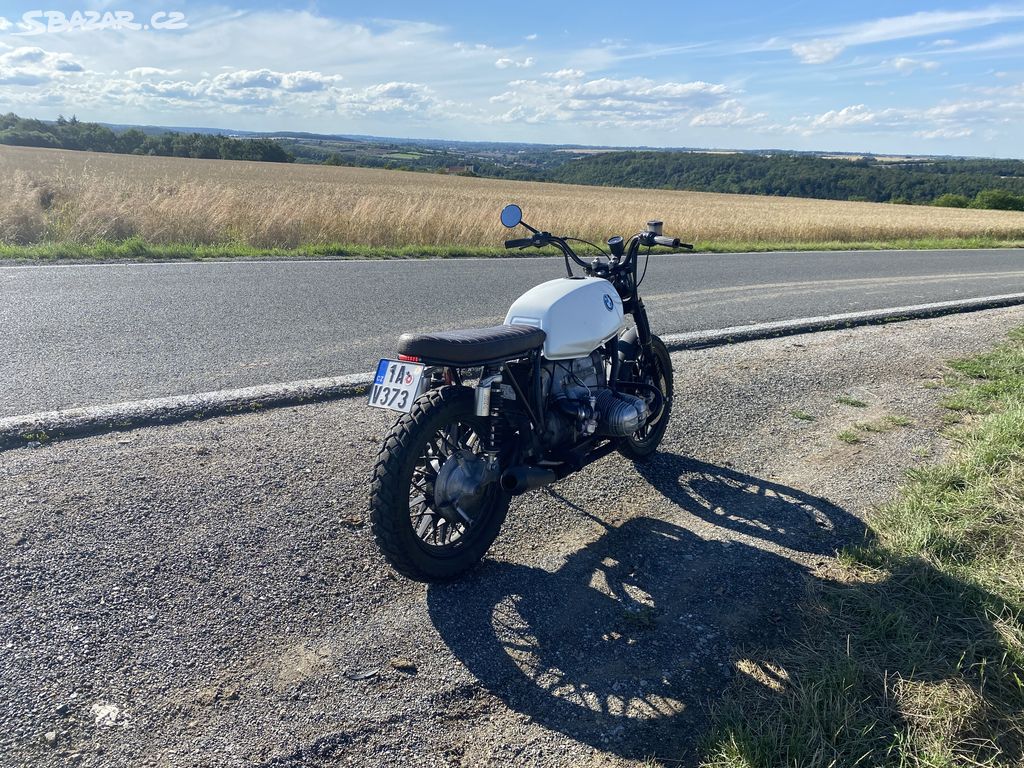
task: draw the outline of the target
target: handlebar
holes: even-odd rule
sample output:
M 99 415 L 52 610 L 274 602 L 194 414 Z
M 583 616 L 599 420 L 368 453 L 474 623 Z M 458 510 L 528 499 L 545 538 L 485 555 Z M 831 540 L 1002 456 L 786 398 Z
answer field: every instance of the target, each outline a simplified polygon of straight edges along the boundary
M 565 238 L 554 236 L 549 233 L 534 230 L 532 237 L 510 239 L 503 242 L 506 249 L 520 249 L 531 247 L 555 246 L 561 250 L 566 261 L 566 269 L 572 274 L 569 264 L 570 259 L 585 270 L 587 274 L 595 273 L 605 276 L 634 269 L 640 246 L 659 246 L 692 250 L 694 245 L 681 242 L 678 238 L 661 235 L 649 230 L 638 233 L 629 239 L 624 255 L 621 260 L 613 256 L 609 264 L 602 269 L 597 266 L 597 261 L 590 265 L 579 257 L 569 245 Z
M 670 238 L 662 234 L 655 234 L 646 245 L 661 246 L 668 248 L 684 248 L 688 251 L 693 251 L 693 245 L 689 243 L 684 243 L 677 238 Z

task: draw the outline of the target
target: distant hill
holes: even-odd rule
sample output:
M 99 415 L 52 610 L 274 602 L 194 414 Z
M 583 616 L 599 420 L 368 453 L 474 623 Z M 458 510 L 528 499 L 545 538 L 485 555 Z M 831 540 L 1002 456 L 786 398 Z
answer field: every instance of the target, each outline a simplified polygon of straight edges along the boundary
M 292 131 L 257 132 L 212 128 L 177 128 L 90 123 L 74 120 L 41 121 L 10 114 L 0 116 L 0 143 L 135 154 L 327 164 L 589 185 L 665 189 L 845 200 L 1024 210 L 1024 161 L 962 157 L 874 155 L 861 153 L 677 148 L 622 147 L 399 138 Z

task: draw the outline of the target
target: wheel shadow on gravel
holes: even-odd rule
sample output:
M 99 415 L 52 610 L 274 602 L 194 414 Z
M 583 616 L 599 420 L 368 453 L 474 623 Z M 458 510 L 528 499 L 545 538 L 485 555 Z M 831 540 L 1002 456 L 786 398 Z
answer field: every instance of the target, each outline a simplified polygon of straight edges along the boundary
M 867 530 L 862 520 L 828 501 L 787 486 L 694 459 L 661 452 L 644 463 L 635 465 L 638 473 L 675 505 L 707 522 L 736 533 L 803 553 L 831 556 L 844 545 L 862 542 Z
M 618 526 L 601 523 L 607 530 L 600 538 L 568 557 L 556 572 L 510 563 L 487 562 L 468 579 L 453 585 L 429 587 L 427 598 L 432 621 L 453 654 L 506 706 L 576 740 L 627 758 L 691 759 L 706 724 L 706 706 L 718 699 L 731 678 L 733 649 L 743 645 L 774 646 L 791 620 L 790 608 L 805 594 L 807 568 L 779 554 L 736 541 L 706 540 L 683 527 L 660 519 L 638 516 Z M 830 553 L 864 529 L 849 512 L 799 491 L 720 467 L 659 453 L 642 472 L 671 501 L 688 512 L 723 525 L 802 552 Z M 578 508 L 553 494 L 552 502 Z

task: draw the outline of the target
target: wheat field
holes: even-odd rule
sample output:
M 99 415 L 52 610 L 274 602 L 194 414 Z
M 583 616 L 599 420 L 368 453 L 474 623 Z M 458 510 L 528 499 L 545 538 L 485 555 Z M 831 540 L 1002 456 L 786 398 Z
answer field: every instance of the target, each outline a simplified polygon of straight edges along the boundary
M 135 238 L 154 244 L 235 244 L 264 248 L 336 243 L 372 246 L 499 246 L 507 233 L 498 222 L 499 209 L 509 201 L 521 204 L 527 221 L 540 228 L 601 242 L 611 234 L 632 234 L 651 218 L 663 218 L 666 233 L 699 243 L 783 243 L 891 241 L 905 239 L 988 238 L 1007 241 L 1024 239 L 1024 213 L 672 191 L 590 187 L 531 182 L 515 182 L 374 169 L 116 155 L 0 146 L 0 244 L 87 243 Z

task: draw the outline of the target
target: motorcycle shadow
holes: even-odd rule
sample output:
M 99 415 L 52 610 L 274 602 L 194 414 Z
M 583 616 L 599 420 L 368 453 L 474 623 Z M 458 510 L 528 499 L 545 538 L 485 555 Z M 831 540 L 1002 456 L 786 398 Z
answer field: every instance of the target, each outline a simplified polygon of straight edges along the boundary
M 730 682 L 734 650 L 747 644 L 771 648 L 791 619 L 790 609 L 803 594 L 807 569 L 783 555 L 741 541 L 708 540 L 672 522 L 640 516 L 608 529 L 600 538 L 568 557 L 556 572 L 510 563 L 488 562 L 464 582 L 428 589 L 428 606 L 434 624 L 447 645 L 486 688 L 510 708 L 576 740 L 627 758 L 663 757 L 679 760 L 691 755 L 705 725 L 706 709 Z M 720 467 L 661 453 L 644 466 L 643 475 L 675 505 L 703 519 L 801 552 L 829 553 L 863 532 L 863 526 L 845 510 L 796 490 Z

